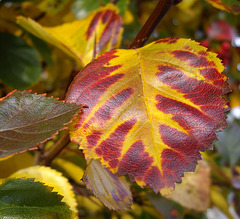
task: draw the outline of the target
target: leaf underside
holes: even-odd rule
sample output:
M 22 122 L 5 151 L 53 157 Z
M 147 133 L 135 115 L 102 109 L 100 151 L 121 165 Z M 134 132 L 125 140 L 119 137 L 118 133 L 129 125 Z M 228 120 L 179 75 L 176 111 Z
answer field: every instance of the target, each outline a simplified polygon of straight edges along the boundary
M 87 188 L 93 191 L 94 195 L 100 199 L 104 204 L 106 206 L 110 209 L 113 210 L 119 210 L 124 211 L 130 209 L 132 202 L 132 196 L 129 185 L 128 185 L 126 180 L 124 178 L 120 178 L 117 176 L 113 174 L 107 169 L 103 168 L 99 162 L 99 161 L 95 160 L 91 160 L 89 163 L 85 174 L 84 181 L 86 184 Z
M 187 39 L 165 38 L 152 43 L 144 47 L 134 50 L 116 50 L 108 52 L 100 56 L 88 65 L 76 76 L 69 89 L 66 101 L 85 104 L 90 108 L 84 109 L 80 119 L 75 120 L 70 126 L 70 135 L 72 140 L 80 145 L 87 159 L 100 159 L 102 165 L 109 168 L 113 173 L 120 175 L 128 174 L 131 181 L 135 181 L 142 187 L 150 185 L 156 193 L 160 191 L 163 195 L 169 196 L 174 187 L 174 182 L 180 182 L 184 171 L 194 171 L 198 160 L 202 159 L 199 152 L 212 148 L 212 142 L 217 140 L 215 132 L 227 126 L 224 112 L 228 110 L 226 102 L 221 96 L 229 92 L 227 78 L 222 72 L 224 68 L 215 53 L 207 52 L 205 47 L 200 46 L 195 42 Z
M 31 149 L 36 146 L 36 144 L 50 138 L 71 121 L 71 120 L 81 108 L 80 105 L 65 103 L 53 98 L 49 98 L 42 95 L 31 94 L 29 91 L 18 92 L 20 91 L 14 91 L 4 98 L 3 97 L 0 101 L 0 157 L 2 157 L 18 152 Z

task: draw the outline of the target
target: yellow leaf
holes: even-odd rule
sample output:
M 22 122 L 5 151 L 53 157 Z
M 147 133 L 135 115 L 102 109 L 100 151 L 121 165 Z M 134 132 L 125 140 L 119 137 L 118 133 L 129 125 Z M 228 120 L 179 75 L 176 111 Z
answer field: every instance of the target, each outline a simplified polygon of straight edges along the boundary
M 220 209 L 229 219 L 233 219 L 233 216 L 230 214 L 229 209 L 229 205 L 228 205 L 226 197 L 223 196 L 221 192 L 221 188 L 220 188 L 216 186 L 212 186 L 211 189 L 211 199 L 212 203 Z
M 58 192 L 61 196 L 62 194 L 63 198 L 62 201 L 69 205 L 70 209 L 76 213 L 77 213 L 77 203 L 74 194 L 72 190 L 72 187 L 68 181 L 65 177 L 63 177 L 61 173 L 49 167 L 41 166 L 34 166 L 28 168 L 22 169 L 12 174 L 9 178 L 19 178 L 23 177 L 30 178 L 35 178 L 35 181 L 39 181 L 44 183 L 48 186 L 53 187 L 53 192 Z
M 81 180 L 83 176 L 84 172 L 84 170 L 82 168 L 71 162 L 61 158 L 57 158 L 53 160 L 53 164 L 56 165 L 66 172 L 67 175 L 76 182 L 76 183 L 81 184 Z
M 28 152 L 23 152 L 25 153 L 22 153 L 6 157 L 7 158 L 0 158 L 0 178 L 5 178 L 9 176 L 16 171 L 33 165 L 34 160 L 32 155 Z
M 109 4 L 104 7 L 101 7 L 94 11 L 85 18 L 81 20 L 78 20 L 58 26 L 54 27 L 44 27 L 29 18 L 28 19 L 21 16 L 17 19 L 18 24 L 36 36 L 56 46 L 74 58 L 79 61 L 84 65 L 88 63 L 92 60 L 94 56 L 118 47 L 121 41 L 122 27 L 122 23 L 121 18 L 119 14 L 118 8 L 113 4 Z M 94 45 L 96 44 L 95 53 L 94 50 Z

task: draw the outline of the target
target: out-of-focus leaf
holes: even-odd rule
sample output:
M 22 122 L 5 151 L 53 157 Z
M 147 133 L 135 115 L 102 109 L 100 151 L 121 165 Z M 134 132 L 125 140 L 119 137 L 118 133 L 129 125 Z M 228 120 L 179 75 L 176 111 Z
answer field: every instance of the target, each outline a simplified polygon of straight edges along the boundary
M 63 8 L 68 2 L 68 0 L 44 0 L 39 4 L 39 8 L 44 12 L 46 12 L 52 15 L 54 15 L 63 9 Z
M 52 98 L 45 97 L 44 95 L 40 95 L 32 94 L 28 91 L 18 92 L 20 91 L 15 91 L 0 100 L 0 157 L 2 157 L 15 153 L 30 149 L 36 146 L 36 144 L 50 138 L 61 129 L 63 129 L 63 126 L 70 122 L 74 115 L 81 109 L 80 105 L 65 103 Z
M 31 34 L 29 34 L 30 37 L 35 47 L 46 62 L 48 64 L 51 66 L 53 66 L 53 61 L 51 55 L 51 51 L 49 47 L 45 42 L 45 41 L 42 40 Z
M 5 158 L 0 158 L 0 178 L 6 178 L 12 174 L 13 173 L 20 169 L 22 169 L 33 165 L 34 159 L 33 161 L 33 156 L 29 153 L 31 152 L 24 152 L 26 153 L 22 153 L 11 156 L 9 156 Z
M 235 187 L 233 188 L 240 189 L 240 166 L 236 166 L 232 171 L 233 172 L 232 175 L 233 173 L 232 181 L 232 185 Z
M 41 25 L 30 19 L 27 19 L 23 17 L 18 17 L 18 24 L 24 28 L 28 31 L 40 38 L 56 46 L 64 51 L 76 59 L 82 61 L 83 65 L 85 65 L 91 61 L 94 56 L 113 49 L 118 47 L 121 41 L 122 25 L 122 21 L 116 6 L 112 4 L 108 4 L 107 6 L 99 8 L 87 16 L 86 18 L 69 23 L 54 27 L 42 27 Z M 94 52 L 94 47 L 95 43 L 97 45 Z
M 63 171 L 68 177 L 69 178 L 73 179 L 75 182 L 79 184 L 84 174 L 84 170 L 79 166 L 75 164 L 74 163 L 64 159 L 60 158 L 55 158 L 53 162 L 53 165 L 58 167 L 59 170 L 60 168 L 62 173 Z
M 237 34 L 236 32 L 230 24 L 224 21 L 218 20 L 213 22 L 212 22 L 210 26 L 208 27 L 207 32 L 208 37 L 215 40 L 226 40 L 230 41 L 237 36 Z
M 182 207 L 177 203 L 173 201 L 159 195 L 152 193 L 148 193 L 148 196 L 153 205 L 155 206 L 157 210 L 161 213 L 164 218 L 165 219 L 179 219 L 183 218 L 184 210 L 184 208 Z
M 119 178 L 118 176 L 114 175 L 106 169 L 102 167 L 98 160 L 91 160 L 89 163 L 85 174 L 84 181 L 86 184 L 87 188 L 91 190 L 95 195 L 97 197 L 110 209 L 115 210 L 119 210 L 123 211 L 128 209 L 131 207 L 132 201 L 132 195 L 129 187 L 126 180 L 123 178 Z
M 0 4 L 5 3 L 21 3 L 27 1 L 37 1 L 35 0 L 1 0 Z
M 141 212 L 143 213 L 136 219 L 158 219 L 156 217 L 145 211 Z
M 121 1 L 117 1 L 116 4 L 118 6 L 121 16 L 123 16 L 127 8 L 127 6 L 129 2 L 129 0 L 119 0 Z M 110 2 L 110 0 L 104 0 L 102 1 L 106 4 Z
M 236 122 L 232 122 L 234 123 L 229 124 L 229 127 L 218 134 L 218 139 L 220 140 L 215 143 L 215 144 L 218 151 L 219 151 L 223 158 L 223 162 L 226 163 L 226 162 L 230 164 L 231 167 L 233 167 L 238 161 L 240 157 L 240 134 L 239 136 L 240 130 L 240 125 Z
M 211 196 L 211 200 L 212 204 L 219 208 L 229 219 L 233 219 L 233 217 L 229 211 L 229 206 L 226 199 L 223 195 L 221 191 L 221 188 L 220 188 L 216 186 L 212 186 L 211 189 L 211 193 L 210 191 Z
M 72 3 L 72 8 L 73 12 L 79 20 L 80 19 L 85 18 L 88 14 L 94 10 L 96 10 L 100 5 L 100 1 L 92 0 L 87 0 L 89 1 L 83 0 L 74 0 L 73 5 Z
M 83 103 L 88 106 L 79 119 L 74 121 L 70 126 L 70 135 L 72 140 L 80 145 L 87 159 L 100 159 L 102 164 L 118 175 L 128 174 L 131 181 L 135 181 L 142 187 L 149 185 L 156 191 L 169 196 L 174 187 L 174 182 L 180 182 L 184 171 L 194 171 L 197 163 L 202 158 L 199 152 L 212 148 L 212 142 L 217 140 L 215 132 L 227 126 L 224 113 L 228 108 L 225 101 L 221 96 L 229 91 L 228 85 L 226 81 L 227 77 L 221 73 L 225 69 L 215 53 L 207 52 L 205 48 L 190 40 L 174 38 L 164 38 L 138 49 L 110 51 L 100 56 L 88 65 L 76 76 L 69 89 L 66 100 L 70 102 Z
M 61 202 L 62 197 L 55 192 L 51 192 L 51 189 L 39 182 L 36 182 L 32 179 L 7 179 L 0 186 L 0 212 L 1 218 L 17 218 L 21 219 L 30 218 L 63 218 L 73 218 L 74 214 L 65 203 Z
M 19 89 L 23 89 L 29 86 L 38 81 L 40 76 L 41 70 L 40 61 L 38 56 L 35 50 L 26 44 L 24 40 L 11 34 L 7 33 L 0 33 L 0 46 L 1 50 L 0 55 L 0 79 L 9 86 L 13 88 Z
M 228 12 L 232 13 L 236 15 L 240 13 L 240 4 L 239 0 L 205 0 L 208 2 L 213 6 L 221 10 L 224 10 Z
M 197 211 L 205 211 L 208 209 L 210 202 L 210 169 L 207 162 L 203 160 L 199 162 L 195 173 L 185 173 L 184 176 L 183 180 L 181 184 L 176 184 L 175 192 L 174 190 L 171 197 L 174 201 L 175 201 L 179 203 L 186 208 L 191 209 Z
M 56 192 L 62 196 L 64 196 L 63 197 L 62 201 L 66 203 L 70 208 L 73 211 L 77 213 L 77 203 L 74 194 L 72 190 L 72 187 L 68 181 L 67 178 L 63 177 L 61 173 L 49 167 L 41 166 L 34 166 L 23 169 L 22 169 L 14 173 L 9 177 L 14 178 L 22 178 L 24 177 L 29 178 L 33 178 L 36 180 L 34 181 L 39 181 L 50 187 L 53 187 L 52 192 Z
M 101 6 L 101 1 L 91 0 L 85 1 L 87 0 L 74 0 L 73 4 L 72 5 L 72 9 L 74 13 L 78 19 L 81 19 L 85 17 L 91 12 Z M 127 8 L 128 2 L 130 1 L 126 0 L 120 0 L 122 1 L 117 1 L 117 3 L 116 4 L 119 9 L 121 16 L 123 16 Z M 102 2 L 105 4 L 107 4 L 111 1 L 109 0 L 104 0 Z

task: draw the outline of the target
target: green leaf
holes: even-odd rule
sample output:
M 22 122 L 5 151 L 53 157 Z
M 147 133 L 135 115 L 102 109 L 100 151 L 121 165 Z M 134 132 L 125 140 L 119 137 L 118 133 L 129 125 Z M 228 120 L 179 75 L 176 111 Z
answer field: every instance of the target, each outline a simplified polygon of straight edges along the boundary
M 39 57 L 34 49 L 27 45 L 23 39 L 7 33 L 0 33 L 0 46 L 1 50 L 0 57 L 0 79 L 9 86 L 13 88 L 19 89 L 23 89 L 31 85 L 39 80 L 41 69 Z
M 226 163 L 226 162 L 230 164 L 231 167 L 233 167 L 238 161 L 240 157 L 240 134 L 239 136 L 240 130 L 240 126 L 237 122 L 233 122 L 233 123 L 229 125 L 229 127 L 218 134 L 218 139 L 220 140 L 215 143 L 217 149 L 223 157 L 223 162 Z
M 53 62 L 51 55 L 51 51 L 47 43 L 39 38 L 31 34 L 29 34 L 30 39 L 31 37 L 32 42 L 34 45 L 34 46 L 38 51 L 42 57 L 46 62 L 48 65 L 53 66 L 54 63 Z
M 97 0 L 75 0 L 72 5 L 72 10 L 76 17 L 79 19 L 85 18 L 89 13 L 96 9 L 100 6 L 100 2 Z
M 55 192 L 51 192 L 51 189 L 39 182 L 34 182 L 34 179 L 22 179 L 6 179 L 0 187 L 0 214 L 1 218 L 37 218 L 73 218 L 73 213 L 65 203 L 61 202 L 62 197 Z
M 0 102 L 0 157 L 2 157 L 18 152 L 33 148 L 37 144 L 51 137 L 72 119 L 75 114 L 81 109 L 80 105 L 65 103 L 52 98 L 48 98 L 43 95 L 32 94 L 28 91 L 18 92 L 20 91 L 16 91 L 3 98 Z
M 72 10 L 76 17 L 79 19 L 85 18 L 89 13 L 101 6 L 100 2 L 102 1 L 96 0 L 87 0 L 89 1 L 83 0 L 75 0 L 72 5 Z M 121 0 L 116 3 L 116 4 L 119 9 L 120 15 L 123 16 L 127 8 L 128 2 L 128 0 Z M 109 0 L 103 0 L 103 3 L 106 5 L 112 1 Z
M 119 9 L 121 16 L 123 16 L 127 8 L 129 0 L 118 0 L 116 4 Z M 106 4 L 112 1 L 108 0 L 103 0 L 104 4 Z
M 179 219 L 183 218 L 184 213 L 184 209 L 182 206 L 175 202 L 157 194 L 151 193 L 147 193 L 147 195 L 150 200 L 157 210 L 160 212 L 164 219 Z
M 145 211 L 144 210 L 141 214 L 141 215 L 138 216 L 138 219 L 158 219 L 156 217 L 149 213 Z

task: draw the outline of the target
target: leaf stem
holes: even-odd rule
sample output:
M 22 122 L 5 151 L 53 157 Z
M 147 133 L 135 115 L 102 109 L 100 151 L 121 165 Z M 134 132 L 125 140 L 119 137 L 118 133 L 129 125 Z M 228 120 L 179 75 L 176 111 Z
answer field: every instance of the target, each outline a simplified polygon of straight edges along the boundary
M 174 4 L 176 4 L 180 2 L 179 0 L 159 0 L 159 1 L 156 7 L 146 22 L 136 36 L 130 45 L 129 45 L 128 49 L 138 48 L 144 45 L 147 40 L 161 20 L 168 11 L 173 5 Z
M 50 165 L 50 164 L 55 157 L 60 154 L 60 152 L 70 143 L 70 139 L 68 131 L 67 133 L 62 136 L 53 147 L 42 156 L 42 162 L 39 163 L 42 165 Z

